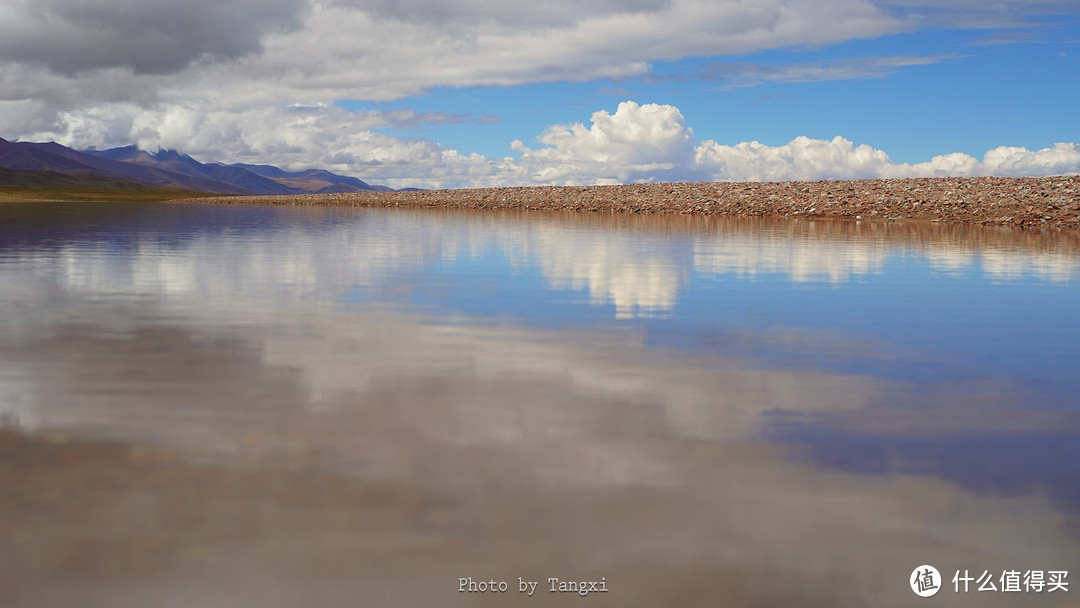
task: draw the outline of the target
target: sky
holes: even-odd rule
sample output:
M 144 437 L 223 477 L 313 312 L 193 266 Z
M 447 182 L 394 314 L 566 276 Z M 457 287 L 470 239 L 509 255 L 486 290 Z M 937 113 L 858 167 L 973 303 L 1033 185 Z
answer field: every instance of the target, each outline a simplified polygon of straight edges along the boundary
M 393 187 L 465 187 L 604 184 L 665 181 L 843 179 L 883 177 L 1080 174 L 1080 0 L 618 0 L 509 2 L 484 0 L 0 0 L 0 138 L 56 142 L 82 149 L 135 144 L 144 149 L 174 148 L 204 162 L 273 164 L 291 170 L 318 167 Z

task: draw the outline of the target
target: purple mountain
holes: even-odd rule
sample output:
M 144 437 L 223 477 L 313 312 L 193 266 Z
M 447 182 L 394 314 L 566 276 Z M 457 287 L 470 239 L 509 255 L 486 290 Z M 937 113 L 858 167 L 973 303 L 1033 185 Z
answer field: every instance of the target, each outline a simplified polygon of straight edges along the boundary
M 151 153 L 131 146 L 101 150 L 77 151 L 55 143 L 10 142 L 0 138 L 0 168 L 45 171 L 74 176 L 94 176 L 116 180 L 134 182 L 149 186 L 225 194 L 291 194 L 321 192 L 352 192 L 368 190 L 392 190 L 384 186 L 371 186 L 361 180 L 316 169 L 298 172 L 287 172 L 275 167 L 263 165 L 244 165 L 204 164 L 173 150 L 163 150 Z

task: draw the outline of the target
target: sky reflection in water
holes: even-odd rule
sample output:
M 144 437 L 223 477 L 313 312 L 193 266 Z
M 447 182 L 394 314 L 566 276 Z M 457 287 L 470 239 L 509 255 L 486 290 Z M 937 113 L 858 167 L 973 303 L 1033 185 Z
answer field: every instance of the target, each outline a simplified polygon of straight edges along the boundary
M 950 529 L 971 534 L 1021 514 L 1039 517 L 1015 530 L 997 530 L 984 558 L 1075 559 L 1076 542 L 1060 535 L 1059 518 L 1080 508 L 1078 365 L 1080 361 L 1080 261 L 1076 237 L 926 225 L 836 224 L 707 218 L 402 212 L 373 210 L 157 205 L 0 205 L 0 412 L 21 429 L 176 448 L 206 461 L 268 466 L 303 463 L 346 476 L 401 480 L 451 492 L 519 483 L 554 487 L 664 488 L 693 510 L 727 513 L 712 531 L 720 543 L 765 512 L 731 559 L 767 562 L 782 545 L 787 569 L 819 558 L 836 569 L 864 567 L 866 576 L 888 579 L 886 564 L 904 564 L 926 546 L 900 539 L 912 526 L 931 539 Z M 867 508 L 879 519 L 853 524 L 856 549 L 814 557 L 771 536 L 777 525 L 796 537 L 861 517 Z M 642 547 L 694 531 L 656 526 L 642 531 Z M 940 560 L 961 565 L 970 545 L 941 550 Z M 1029 539 L 1021 551 L 1011 534 Z

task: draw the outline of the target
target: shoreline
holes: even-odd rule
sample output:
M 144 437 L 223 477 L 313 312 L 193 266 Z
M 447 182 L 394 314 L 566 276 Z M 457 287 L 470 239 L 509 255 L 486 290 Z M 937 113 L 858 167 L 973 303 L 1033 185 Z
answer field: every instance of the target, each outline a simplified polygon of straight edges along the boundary
M 177 203 L 389 207 L 497 210 L 531 210 L 624 213 L 665 213 L 818 219 L 875 220 L 879 221 L 924 220 L 938 223 L 1080 229 L 1080 175 L 1032 178 L 921 178 L 802 182 L 711 182 L 642 184 L 599 186 L 540 186 L 382 192 L 252 196 L 226 196 L 168 201 Z

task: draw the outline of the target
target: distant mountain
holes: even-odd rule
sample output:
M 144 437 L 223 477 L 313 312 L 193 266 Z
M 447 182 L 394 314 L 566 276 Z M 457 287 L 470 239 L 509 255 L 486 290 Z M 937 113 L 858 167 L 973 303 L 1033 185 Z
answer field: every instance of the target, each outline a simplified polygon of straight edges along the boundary
M 92 174 L 66 174 L 48 170 L 11 169 L 0 167 L 0 186 L 28 188 L 58 188 L 85 189 L 89 188 L 113 190 L 149 190 L 153 187 L 132 181 L 124 181 Z
M 14 169 L 51 171 L 68 175 L 93 175 L 123 181 L 131 181 L 150 186 L 227 194 L 247 194 L 252 193 L 243 188 L 223 181 L 191 177 L 155 167 L 105 158 L 79 152 L 53 142 L 47 143 L 11 142 L 0 139 L 0 167 Z
M 387 186 L 373 186 L 354 177 L 343 176 L 319 169 L 311 169 L 299 172 L 288 172 L 272 165 L 201 163 L 186 155 L 170 149 L 162 150 L 153 153 L 141 150 L 134 146 L 101 150 L 88 150 L 84 153 L 106 158 L 151 166 L 193 177 L 222 181 L 258 194 L 286 194 L 373 191 L 393 191 Z
M 372 186 L 357 178 L 338 175 L 319 169 L 291 172 L 267 165 L 224 164 L 216 163 L 205 164 L 174 150 L 146 151 L 130 146 L 100 150 L 77 151 L 53 142 L 47 143 L 11 142 L 0 139 L 0 168 L 51 172 L 69 176 L 95 176 L 106 180 L 129 181 L 148 186 L 227 194 L 291 194 L 329 192 L 392 191 L 386 186 Z M 36 180 L 44 179 L 43 175 L 37 175 Z
M 309 193 L 349 192 L 364 191 L 394 191 L 387 186 L 371 185 L 355 177 L 343 176 L 319 169 L 313 169 L 297 172 L 287 172 L 277 167 L 268 165 L 235 164 L 231 167 L 242 168 L 287 186 Z
M 192 178 L 226 183 L 247 193 L 264 194 L 296 194 L 296 190 L 241 168 L 217 164 L 203 164 L 186 155 L 173 150 L 162 150 L 152 153 L 140 150 L 135 145 L 104 150 L 87 150 L 83 153 L 98 157 L 156 168 Z

